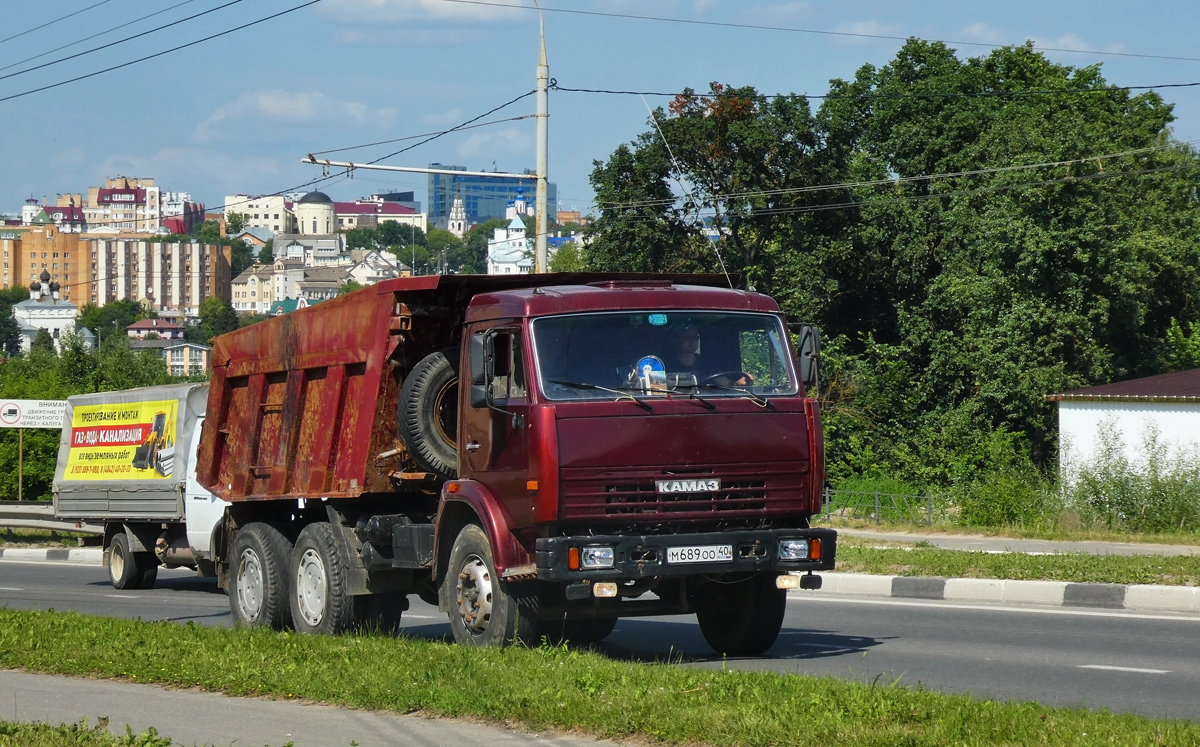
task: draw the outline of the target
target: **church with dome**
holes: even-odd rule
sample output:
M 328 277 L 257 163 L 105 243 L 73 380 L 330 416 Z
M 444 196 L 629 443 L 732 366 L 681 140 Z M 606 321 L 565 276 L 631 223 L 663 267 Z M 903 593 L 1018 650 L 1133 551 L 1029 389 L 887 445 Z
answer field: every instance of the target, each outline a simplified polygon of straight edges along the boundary
M 22 351 L 28 353 L 40 330 L 46 330 L 54 342 L 56 352 L 61 352 L 63 341 L 68 335 L 77 334 L 87 350 L 95 347 L 95 335 L 86 328 L 76 329 L 77 305 L 60 297 L 61 286 L 57 281 L 52 281 L 48 271 L 43 270 L 38 281 L 31 282 L 29 289 L 30 298 L 12 305 L 12 315 L 17 323 Z

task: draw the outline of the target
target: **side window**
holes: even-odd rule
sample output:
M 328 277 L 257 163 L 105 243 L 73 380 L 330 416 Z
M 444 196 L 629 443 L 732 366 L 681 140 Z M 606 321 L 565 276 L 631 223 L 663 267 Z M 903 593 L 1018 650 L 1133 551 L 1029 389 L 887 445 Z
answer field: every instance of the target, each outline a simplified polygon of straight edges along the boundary
M 521 337 L 518 331 L 504 331 L 497 333 L 494 337 L 495 360 L 493 366 L 493 375 L 489 384 L 494 402 L 500 403 L 512 399 L 523 399 L 527 396 L 526 381 L 522 359 Z

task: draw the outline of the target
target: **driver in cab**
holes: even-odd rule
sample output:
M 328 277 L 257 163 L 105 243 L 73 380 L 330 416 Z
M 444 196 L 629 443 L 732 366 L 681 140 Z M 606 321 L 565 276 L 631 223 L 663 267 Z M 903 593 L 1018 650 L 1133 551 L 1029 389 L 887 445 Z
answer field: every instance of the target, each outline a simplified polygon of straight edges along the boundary
M 688 377 L 695 377 L 696 383 L 723 386 L 749 386 L 754 382 L 749 374 L 736 369 L 731 365 L 722 366 L 720 361 L 708 361 L 704 359 L 701 350 L 701 338 L 699 329 L 691 324 L 684 324 L 675 332 L 675 350 L 665 361 L 667 372 L 673 376 Z

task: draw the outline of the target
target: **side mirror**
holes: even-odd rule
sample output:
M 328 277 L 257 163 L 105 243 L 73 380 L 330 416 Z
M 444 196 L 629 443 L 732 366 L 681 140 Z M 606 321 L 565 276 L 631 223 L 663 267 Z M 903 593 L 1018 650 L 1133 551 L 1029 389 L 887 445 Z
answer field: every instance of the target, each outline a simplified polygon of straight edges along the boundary
M 819 362 L 820 350 L 819 331 L 814 325 L 803 325 L 799 328 L 798 335 L 799 341 L 797 349 L 798 361 L 801 379 L 807 388 L 813 388 L 817 386 L 819 381 Z
M 492 359 L 492 336 L 487 333 L 476 333 L 471 336 L 469 343 L 470 390 L 470 405 L 475 408 L 483 408 L 489 405 L 487 383 L 489 379 L 488 372 L 489 364 Z

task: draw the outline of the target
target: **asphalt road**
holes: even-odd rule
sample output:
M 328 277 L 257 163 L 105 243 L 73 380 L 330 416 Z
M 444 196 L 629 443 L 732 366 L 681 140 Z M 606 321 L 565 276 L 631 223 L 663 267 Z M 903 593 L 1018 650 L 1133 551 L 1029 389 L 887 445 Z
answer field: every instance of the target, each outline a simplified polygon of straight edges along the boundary
M 935 690 L 1064 706 L 1080 706 L 1200 721 L 1200 615 L 1158 615 L 1057 608 L 1016 608 L 935 602 L 805 597 L 790 599 L 785 627 L 778 643 L 763 657 L 728 661 L 737 668 L 836 676 L 858 681 L 920 685 Z M 9 608 L 74 610 L 92 614 L 230 626 L 227 599 L 211 580 L 198 579 L 185 571 L 161 571 L 156 589 L 122 593 L 109 586 L 105 571 L 96 566 L 0 562 L 0 602 Z M 615 658 L 654 661 L 668 658 L 703 667 L 724 666 L 707 647 L 692 616 L 622 620 L 599 650 Z M 404 623 L 410 635 L 442 639 L 450 635 L 444 614 L 414 598 Z

